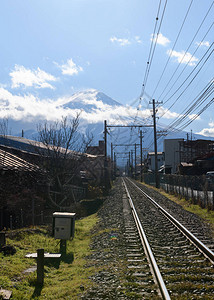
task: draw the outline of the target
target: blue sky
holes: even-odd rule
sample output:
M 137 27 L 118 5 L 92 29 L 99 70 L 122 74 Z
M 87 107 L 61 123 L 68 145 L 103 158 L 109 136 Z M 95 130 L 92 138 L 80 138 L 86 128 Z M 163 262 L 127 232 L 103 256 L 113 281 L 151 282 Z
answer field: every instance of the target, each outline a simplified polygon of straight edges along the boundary
M 48 99 L 56 102 L 60 97 L 65 97 L 82 90 L 92 88 L 103 92 L 117 101 L 126 105 L 134 103 L 141 110 L 148 108 L 149 96 L 163 102 L 159 109 L 159 123 L 168 124 L 181 115 L 189 103 L 199 96 L 204 87 L 210 82 L 212 88 L 213 78 L 213 65 L 212 45 L 214 33 L 214 26 L 207 32 L 213 22 L 214 8 L 213 1 L 209 0 L 204 1 L 198 0 L 192 1 L 182 0 L 178 1 L 172 0 L 167 1 L 166 8 L 158 36 L 152 36 L 154 29 L 158 8 L 160 1 L 132 0 L 9 0 L 2 0 L 0 4 L 0 25 L 1 47 L 0 72 L 0 117 L 11 116 L 10 111 L 14 108 L 13 101 L 20 101 L 20 106 L 17 110 L 18 117 L 23 108 L 22 103 L 31 107 L 32 102 L 38 101 L 42 108 Z M 214 136 L 214 122 L 213 111 L 214 105 L 210 107 L 185 129 Z M 141 100 L 139 99 L 144 81 L 152 38 L 156 43 L 154 54 L 146 83 L 144 93 Z M 187 78 L 197 65 L 210 46 L 210 56 L 192 82 L 190 81 L 202 65 L 203 60 L 191 77 Z M 182 73 L 169 93 L 164 88 L 179 65 L 177 72 L 171 81 L 171 85 L 182 70 Z M 175 46 L 173 47 L 190 4 L 190 9 Z M 157 28 L 159 27 L 165 2 L 161 0 L 160 13 Z M 210 7 L 211 8 L 196 36 L 193 38 Z M 159 79 L 169 58 L 167 66 L 158 86 Z M 212 99 L 212 92 L 201 108 Z M 201 109 L 191 112 L 188 120 Z M 186 83 L 187 89 L 180 97 Z M 175 95 L 170 96 L 183 84 Z

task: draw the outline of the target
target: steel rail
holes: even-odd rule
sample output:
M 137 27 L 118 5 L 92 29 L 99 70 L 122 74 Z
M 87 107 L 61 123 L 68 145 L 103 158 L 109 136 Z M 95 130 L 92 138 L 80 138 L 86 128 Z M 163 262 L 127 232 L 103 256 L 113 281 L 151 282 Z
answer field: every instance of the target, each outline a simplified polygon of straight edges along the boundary
M 150 246 L 143 228 L 135 208 L 131 197 L 126 184 L 123 178 L 123 183 L 128 197 L 133 216 L 135 220 L 138 230 L 142 244 L 143 244 L 144 250 L 149 260 L 151 268 L 157 283 L 159 287 L 160 292 L 164 300 L 169 300 L 171 299 L 167 290 L 161 274 L 157 265 L 155 258 L 153 254 Z
M 211 250 L 205 245 L 193 234 L 184 226 L 178 221 L 170 214 L 164 209 L 153 199 L 139 187 L 131 180 L 127 178 L 130 182 L 146 196 L 162 213 L 179 229 L 189 240 L 192 243 L 197 247 L 199 251 L 203 253 L 213 264 L 214 262 L 214 254 L 212 250 Z

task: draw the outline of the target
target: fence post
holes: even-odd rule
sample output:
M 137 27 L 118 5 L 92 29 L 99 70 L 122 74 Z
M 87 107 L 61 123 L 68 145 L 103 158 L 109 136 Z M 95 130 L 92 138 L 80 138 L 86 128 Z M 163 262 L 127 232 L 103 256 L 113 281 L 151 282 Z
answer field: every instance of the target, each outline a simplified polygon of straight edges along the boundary
M 38 249 L 37 252 L 37 283 L 41 285 L 43 285 L 44 281 L 44 249 Z
M 197 187 L 197 199 L 196 204 L 198 204 L 199 206 L 200 198 L 199 193 L 199 189 L 198 176 L 197 178 L 197 184 L 198 182 Z
M 194 199 L 193 188 L 194 184 L 193 186 L 193 181 L 195 177 L 193 176 L 191 176 L 191 202 L 194 203 Z
M 66 240 L 61 239 L 60 242 L 60 252 L 62 255 L 66 255 Z
M 185 199 L 188 200 L 189 200 L 188 187 L 188 179 L 189 179 L 186 175 L 185 181 L 186 185 L 185 183 L 186 189 L 186 195 Z
M 212 191 L 212 210 L 214 210 L 214 188 Z M 213 186 L 213 185 L 212 184 L 212 186 Z
M 169 193 L 168 180 L 168 175 L 166 175 L 166 192 Z

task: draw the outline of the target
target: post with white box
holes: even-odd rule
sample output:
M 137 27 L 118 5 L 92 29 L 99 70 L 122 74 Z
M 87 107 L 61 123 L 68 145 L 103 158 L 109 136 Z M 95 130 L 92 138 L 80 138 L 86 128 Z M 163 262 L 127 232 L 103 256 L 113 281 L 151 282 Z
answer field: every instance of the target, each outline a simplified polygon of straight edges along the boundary
M 61 212 L 54 212 L 53 215 L 53 235 L 55 239 L 60 239 L 60 253 L 65 255 L 66 253 L 66 240 L 68 240 L 72 237 L 73 238 L 74 237 L 75 223 L 75 213 Z

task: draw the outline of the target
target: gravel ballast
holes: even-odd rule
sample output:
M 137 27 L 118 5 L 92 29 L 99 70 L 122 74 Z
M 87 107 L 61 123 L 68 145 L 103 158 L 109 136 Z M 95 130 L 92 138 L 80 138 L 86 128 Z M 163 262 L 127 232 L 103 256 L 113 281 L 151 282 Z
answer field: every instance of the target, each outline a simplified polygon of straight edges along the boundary
M 87 259 L 86 267 L 94 266 L 96 268 L 96 272 L 90 277 L 91 283 L 90 288 L 82 287 L 82 294 L 80 295 L 80 299 L 135 299 L 126 288 L 128 280 L 127 277 L 126 241 L 125 236 L 125 222 L 123 214 L 123 190 L 120 177 L 114 183 L 113 187 L 100 210 L 98 212 L 99 221 L 92 233 L 92 242 L 90 246 L 92 251 L 92 253 Z M 193 222 L 203 224 L 204 230 L 205 236 L 207 232 L 210 238 L 209 226 L 202 222 L 200 218 L 193 214 L 189 212 L 191 223 Z M 159 200 L 159 204 L 164 203 L 166 207 L 168 200 L 172 207 L 174 202 L 169 200 L 164 196 L 153 190 L 152 191 L 152 196 Z M 145 192 L 151 191 L 148 187 Z M 177 204 L 175 202 L 175 207 L 177 208 Z

